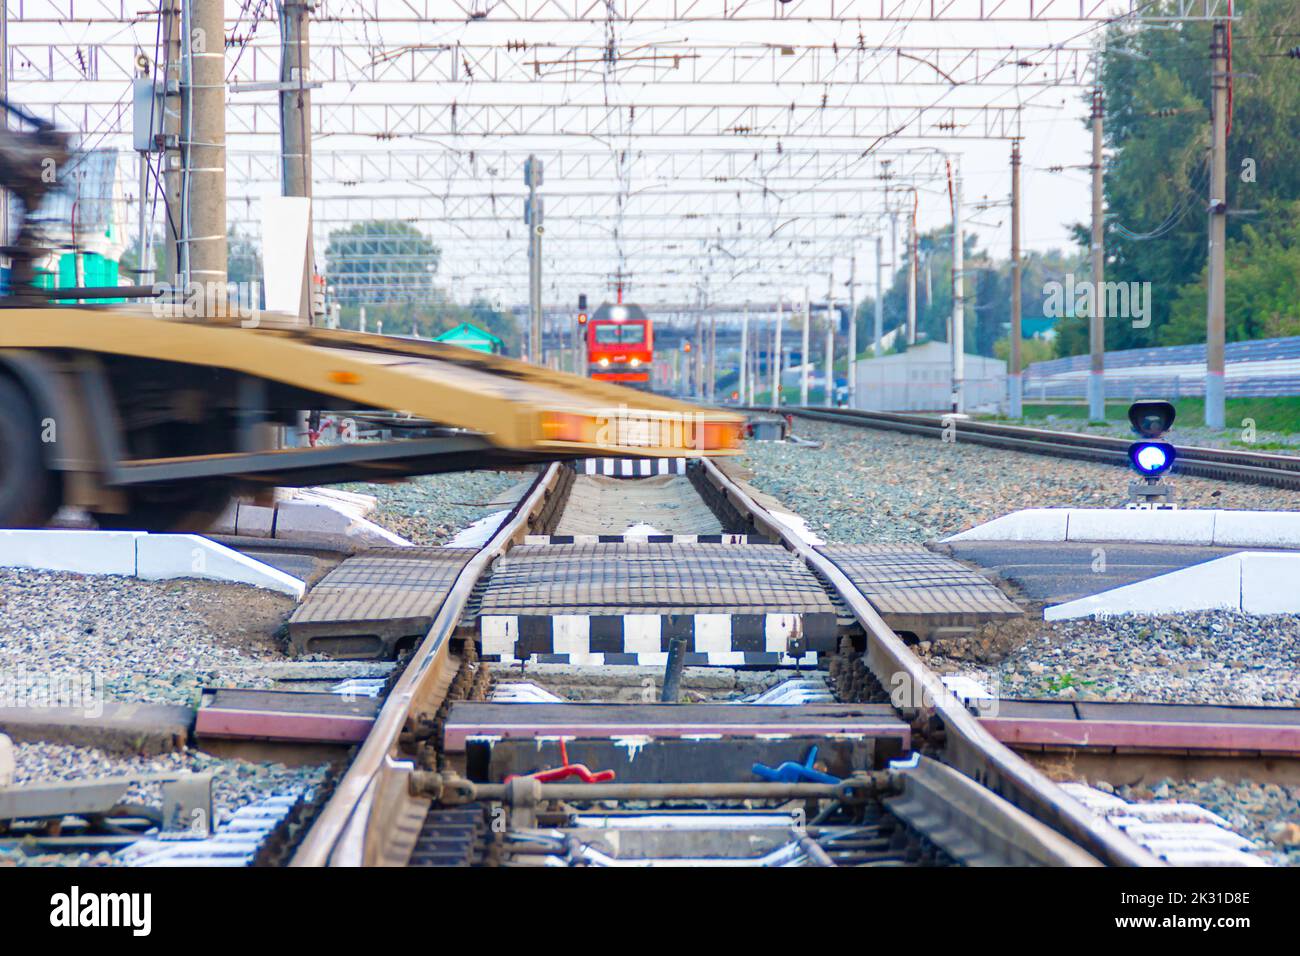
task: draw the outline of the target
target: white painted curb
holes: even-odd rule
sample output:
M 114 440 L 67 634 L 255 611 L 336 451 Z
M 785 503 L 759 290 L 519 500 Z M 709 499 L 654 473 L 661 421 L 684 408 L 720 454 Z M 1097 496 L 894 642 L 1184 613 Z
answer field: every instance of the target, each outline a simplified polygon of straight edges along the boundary
M 0 566 L 88 574 L 106 574 L 134 576 L 136 568 L 136 539 L 144 533 L 130 531 L 61 530 L 2 530 L 0 534 Z
M 158 580 L 180 578 L 194 578 L 246 584 L 287 594 L 300 600 L 305 592 L 305 583 L 280 570 L 204 537 L 191 534 L 145 534 L 136 543 L 136 576 L 145 580 Z
M 1300 554 L 1244 551 L 1044 609 L 1044 619 L 1050 621 L 1126 613 L 1160 614 L 1219 609 L 1237 610 L 1251 615 L 1300 613 Z
M 1214 539 L 1214 511 L 1173 511 L 1108 509 L 1104 510 L 1070 509 L 1067 520 L 1066 541 L 1109 542 L 1134 542 L 1197 545 L 1210 545 Z
M 259 505 L 246 501 L 233 502 L 212 530 L 219 533 L 307 542 L 336 548 L 411 547 L 410 541 L 374 523 L 366 517 L 377 506 L 375 497 L 323 488 L 278 489 L 274 505 Z
M 393 547 L 410 546 L 410 542 L 362 517 L 350 513 L 331 502 L 300 500 L 295 499 L 277 504 L 274 537 L 323 544 L 332 544 L 342 539 L 348 543 L 372 547 Z
M 1300 512 L 1282 511 L 1079 509 L 1028 509 L 1017 511 L 945 538 L 945 542 L 978 541 L 1050 541 L 1117 542 L 1260 548 L 1268 547 L 1300 549 Z
M 978 540 L 999 541 L 1066 541 L 1068 521 L 1072 509 L 1025 509 L 1004 515 L 966 531 L 947 537 L 944 541 Z
M 152 580 L 195 578 L 250 585 L 280 592 L 300 600 L 305 591 L 305 583 L 279 570 L 201 536 L 184 534 L 151 534 L 139 532 L 61 530 L 0 530 L 0 566 L 97 575 L 117 575 Z
M 11 739 L 4 734 L 0 734 L 0 786 L 10 786 L 15 775 L 16 767 L 15 749 Z

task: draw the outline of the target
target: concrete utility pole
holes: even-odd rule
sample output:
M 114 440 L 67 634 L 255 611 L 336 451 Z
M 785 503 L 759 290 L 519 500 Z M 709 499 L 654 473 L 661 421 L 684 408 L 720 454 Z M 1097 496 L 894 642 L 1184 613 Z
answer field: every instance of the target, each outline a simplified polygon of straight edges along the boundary
M 535 156 L 530 154 L 525 165 L 525 184 L 528 188 L 528 195 L 525 219 L 529 229 L 529 342 L 530 362 L 539 365 L 544 365 L 542 299 L 542 255 L 541 242 L 543 230 L 544 211 L 542 202 L 536 192 L 543 182 L 543 165 Z
M 1092 125 L 1092 164 L 1091 280 L 1093 284 L 1090 308 L 1090 374 L 1088 380 L 1088 394 L 1089 416 L 1091 420 L 1105 420 L 1105 349 L 1104 240 L 1103 205 L 1104 197 L 1103 172 L 1103 93 L 1098 87 L 1093 92 L 1091 113 Z
M 959 163 L 954 158 L 953 213 L 952 285 L 953 291 L 951 333 L 952 390 L 951 411 L 955 413 L 964 413 L 964 249 L 961 216 L 961 177 Z
M 1211 46 L 1212 74 L 1212 125 L 1208 249 L 1207 306 L 1207 374 L 1205 390 L 1205 423 L 1208 428 L 1221 429 L 1225 427 L 1225 308 L 1226 181 L 1227 95 L 1229 83 L 1225 24 L 1217 21 L 1213 26 Z
M 918 265 L 917 261 L 918 243 L 916 213 L 917 194 L 913 188 L 914 208 L 909 220 L 908 243 L 908 278 L 907 301 L 907 322 L 906 333 L 908 346 L 915 345 L 917 332 L 917 295 Z
M 702 398 L 704 394 L 704 357 L 703 312 L 697 308 L 695 316 L 694 355 L 693 365 L 694 369 L 693 381 L 696 397 Z
M 1019 140 L 1013 140 L 1011 150 L 1011 294 L 1010 341 L 1008 379 L 1010 417 L 1017 419 L 1023 416 L 1022 397 L 1022 339 L 1021 316 L 1022 311 L 1020 231 L 1020 171 L 1021 161 Z
M 847 345 L 848 357 L 847 380 L 847 403 L 850 408 L 856 408 L 857 382 L 857 310 L 856 287 L 856 247 L 850 259 L 850 270 L 848 286 L 849 306 L 848 341 Z
M 890 214 L 890 231 L 891 237 L 889 267 L 888 273 L 891 284 L 898 268 L 897 262 L 898 254 L 897 231 L 897 212 L 891 209 Z
M 779 408 L 781 404 L 782 339 L 783 313 L 783 300 L 778 296 L 774 335 L 773 354 L 770 362 L 772 375 L 772 385 L 771 408 Z
M 875 239 L 876 269 L 876 289 L 874 315 L 873 340 L 873 356 L 878 357 L 883 353 L 883 306 L 884 290 L 883 286 L 884 278 L 882 251 L 882 238 L 878 233 Z
M 164 280 L 174 286 L 181 283 L 182 257 L 180 246 L 182 215 L 183 156 L 180 147 L 183 108 L 180 93 L 182 73 L 182 17 L 180 0 L 162 0 L 160 7 L 161 27 L 166 55 L 163 80 L 165 89 L 163 125 L 164 143 L 160 173 L 162 181 L 164 213 Z
M 283 196 L 312 198 L 311 128 L 311 95 L 307 84 L 310 64 L 309 43 L 309 16 L 314 7 L 314 0 L 285 0 L 283 7 L 279 102 L 281 127 L 281 171 Z M 312 214 L 308 206 L 307 234 L 299 313 L 305 324 L 312 325 L 312 288 L 315 265 L 312 232 Z
M 717 376 L 717 348 L 716 325 L 716 316 L 710 312 L 709 321 L 709 354 L 707 398 L 712 403 L 715 399 Z
M 826 384 L 824 401 L 825 407 L 833 407 L 834 381 L 834 328 L 836 315 L 834 301 L 834 269 L 832 260 L 832 266 L 828 275 L 827 320 L 825 359 L 826 371 Z
M 190 111 L 185 119 L 188 193 L 184 202 L 189 210 L 188 228 L 185 237 L 189 279 L 205 289 L 205 299 L 219 298 L 222 311 L 226 308 L 227 257 L 226 200 L 224 0 L 189 0 L 192 6 L 184 41 L 189 60 L 187 104 Z
M 898 213 L 892 209 L 889 213 L 889 285 L 893 286 L 893 278 L 898 272 Z M 908 330 L 904 328 L 893 337 L 897 340 L 897 336 L 906 336 Z
M 742 317 L 740 345 L 739 378 L 739 396 L 741 405 L 747 405 L 751 404 L 749 395 L 750 379 L 748 363 L 749 359 L 748 327 L 749 323 L 749 306 L 746 302 Z
M 148 149 L 139 150 L 138 160 L 139 174 L 139 216 L 137 240 L 138 258 L 135 280 L 140 285 L 152 285 L 154 281 L 148 207 L 150 162 L 156 145 L 151 139 Z M 152 90 L 154 83 L 153 77 L 154 65 L 143 55 L 138 62 L 139 70 L 139 82 L 148 83 Z M 4 204 L 0 206 L 0 214 L 3 218 L 3 228 L 6 233 L 5 241 L 7 245 L 8 212 L 6 191 Z M 3 61 L 5 68 L 0 70 L 0 77 L 7 71 L 7 59 Z M 151 115 L 149 131 L 152 137 L 153 128 Z M 4 83 L 0 81 L 0 96 L 2 96 Z M 6 53 L 0 44 L 0 57 Z M 158 102 L 155 95 L 153 101 Z
M 800 405 L 808 406 L 809 378 L 811 364 L 810 345 L 810 329 L 811 307 L 809 286 L 805 285 L 803 301 L 803 311 L 801 368 Z
M 0 4 L 0 98 L 8 101 L 8 19 L 7 2 Z M 8 190 L 0 189 L 0 245 L 6 246 L 10 245 L 10 236 L 9 219 L 10 207 Z M 4 113 L 0 120 L 0 129 L 7 131 L 9 127 L 9 111 L 0 111 Z

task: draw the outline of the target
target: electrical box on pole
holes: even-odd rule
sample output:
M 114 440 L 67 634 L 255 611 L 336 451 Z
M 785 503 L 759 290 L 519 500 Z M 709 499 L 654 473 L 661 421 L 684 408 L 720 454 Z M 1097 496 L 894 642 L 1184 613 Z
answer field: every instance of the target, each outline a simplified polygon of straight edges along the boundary
M 133 79 L 133 150 L 142 153 L 152 153 L 163 149 L 164 119 L 166 112 L 165 87 L 149 76 L 140 76 Z

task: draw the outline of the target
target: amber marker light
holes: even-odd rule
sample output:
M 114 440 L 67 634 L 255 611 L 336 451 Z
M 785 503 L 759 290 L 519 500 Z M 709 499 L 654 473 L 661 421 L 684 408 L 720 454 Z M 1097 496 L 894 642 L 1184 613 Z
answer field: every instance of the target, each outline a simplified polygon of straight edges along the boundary
M 713 450 L 737 448 L 742 445 L 742 424 L 737 422 L 705 422 L 703 429 L 703 446 L 705 450 Z
M 587 417 L 578 414 L 559 412 L 544 412 L 540 418 L 543 437 L 547 440 L 573 442 L 583 442 L 589 426 L 595 423 Z

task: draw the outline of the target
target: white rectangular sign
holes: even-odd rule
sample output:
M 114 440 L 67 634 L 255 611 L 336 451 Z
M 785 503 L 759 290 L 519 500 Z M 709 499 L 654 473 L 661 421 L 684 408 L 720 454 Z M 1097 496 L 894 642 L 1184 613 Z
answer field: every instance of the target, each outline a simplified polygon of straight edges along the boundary
M 263 284 L 266 311 L 299 315 L 301 308 L 302 282 L 307 259 L 307 246 L 311 199 L 303 197 L 272 197 L 264 197 L 262 204 L 262 238 Z M 307 316 L 299 316 L 306 322 Z

